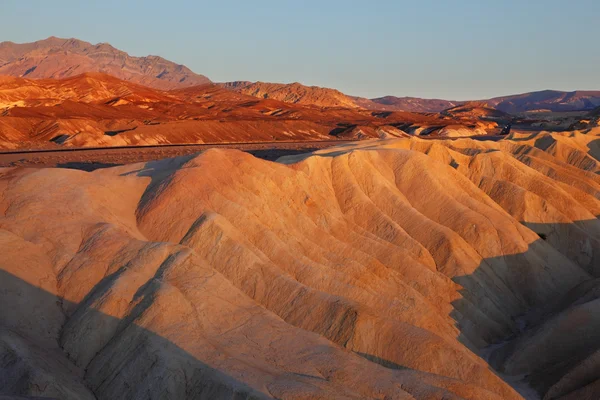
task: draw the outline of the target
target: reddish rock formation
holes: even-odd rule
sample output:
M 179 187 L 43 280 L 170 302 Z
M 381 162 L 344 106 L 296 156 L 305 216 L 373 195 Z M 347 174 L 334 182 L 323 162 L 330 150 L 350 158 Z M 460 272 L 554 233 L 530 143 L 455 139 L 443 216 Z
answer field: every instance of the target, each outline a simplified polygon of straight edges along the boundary
M 343 108 L 322 108 L 287 103 L 272 99 L 261 99 L 233 92 L 211 84 L 169 91 L 153 89 L 100 73 L 88 73 L 60 80 L 47 79 L 35 80 L 5 77 L 0 77 L 0 147 L 11 148 L 24 147 L 35 148 L 55 145 L 72 146 L 107 146 L 219 142 L 256 142 L 330 140 L 356 137 L 347 133 L 348 127 L 363 129 L 360 138 L 376 138 L 381 136 L 380 126 L 388 130 L 405 128 L 433 127 L 429 133 L 433 135 L 445 126 L 458 124 L 467 128 L 475 122 L 420 114 L 397 112 L 392 113 Z M 487 133 L 482 130 L 472 134 Z

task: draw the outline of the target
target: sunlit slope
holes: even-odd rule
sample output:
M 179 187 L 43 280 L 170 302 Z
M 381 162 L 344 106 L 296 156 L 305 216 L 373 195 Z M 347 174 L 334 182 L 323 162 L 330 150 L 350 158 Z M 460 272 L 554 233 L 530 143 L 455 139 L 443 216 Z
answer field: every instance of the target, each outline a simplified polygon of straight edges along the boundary
M 393 139 L 345 145 L 273 164 L 238 151 L 210 150 L 199 155 L 95 171 L 0 169 L 0 241 L 2 264 L 0 327 L 0 376 L 10 376 L 0 393 L 72 398 L 125 399 L 135 398 L 434 399 L 517 399 L 521 397 L 506 381 L 531 376 L 527 382 L 542 394 L 586 391 L 595 370 L 584 363 L 598 331 L 589 330 L 580 341 L 559 326 L 562 320 L 573 317 L 568 308 L 584 305 L 586 318 L 597 319 L 590 289 L 598 276 L 600 187 L 596 146 L 596 132 L 514 136 L 499 142 Z M 551 362 L 557 365 L 551 378 L 535 378 Z M 492 349 L 497 349 L 488 360 L 504 375 L 498 377 L 486 360 Z M 568 347 L 553 354 L 555 343 Z M 521 348 L 536 353 L 527 358 Z M 515 337 L 506 347 L 497 345 Z

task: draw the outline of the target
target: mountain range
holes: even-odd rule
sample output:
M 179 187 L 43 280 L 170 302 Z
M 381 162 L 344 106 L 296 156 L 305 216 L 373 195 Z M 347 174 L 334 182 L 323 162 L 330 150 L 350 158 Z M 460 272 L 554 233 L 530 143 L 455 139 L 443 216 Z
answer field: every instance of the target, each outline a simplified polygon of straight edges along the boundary
M 290 84 L 238 81 L 219 84 L 223 87 L 244 94 L 262 98 L 271 98 L 290 103 L 309 104 L 324 107 L 339 107 L 362 108 L 371 110 L 421 112 L 426 113 L 438 112 L 472 102 L 468 101 L 455 101 L 439 99 L 427 99 L 412 97 L 403 97 L 387 96 L 370 99 L 347 95 L 337 90 L 312 86 L 306 86 L 296 82 Z M 549 90 L 478 100 L 474 101 L 507 113 L 522 113 L 536 111 L 561 112 L 591 110 L 600 105 L 600 91 L 575 91 L 569 92 Z
M 0 75 L 4 75 L 34 79 L 51 78 L 58 79 L 70 77 L 89 72 L 100 72 L 115 76 L 120 79 L 163 90 L 177 89 L 205 84 L 211 82 L 206 76 L 194 73 L 189 68 L 157 56 L 135 57 L 115 48 L 107 43 L 93 44 L 73 38 L 67 39 L 50 37 L 46 39 L 30 43 L 18 44 L 11 42 L 0 42 Z M 291 103 L 324 107 L 362 108 L 372 110 L 422 112 L 438 112 L 465 103 L 458 101 L 388 96 L 370 99 L 347 95 L 335 89 L 304 85 L 297 82 L 288 84 L 240 81 L 219 84 L 224 88 L 244 94 L 265 99 L 273 99 Z M 542 110 L 556 112 L 591 110 L 600 105 L 600 91 L 579 91 L 567 92 L 547 90 L 481 100 L 489 106 L 508 113 L 518 113 Z

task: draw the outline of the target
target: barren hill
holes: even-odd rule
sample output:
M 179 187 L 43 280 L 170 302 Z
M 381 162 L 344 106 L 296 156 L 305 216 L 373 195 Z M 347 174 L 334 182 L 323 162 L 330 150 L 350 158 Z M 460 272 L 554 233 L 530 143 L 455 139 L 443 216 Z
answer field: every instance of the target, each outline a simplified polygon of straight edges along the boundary
M 436 99 L 427 99 L 411 97 L 405 97 L 385 96 L 385 97 L 370 99 L 357 98 L 357 103 L 362 106 L 369 109 L 394 110 L 399 110 L 413 112 L 422 112 L 426 113 L 442 111 L 460 104 L 461 102 Z
M 183 65 L 179 65 L 158 56 L 134 57 L 105 43 L 93 44 L 75 39 L 50 38 L 31 43 L 19 44 L 11 42 L 0 42 L 0 75 L 6 75 L 33 79 L 48 78 L 63 78 L 75 76 L 88 72 L 101 72 L 109 74 L 121 79 L 160 89 L 170 89 L 210 83 L 209 79 L 202 75 L 196 74 Z
M 443 110 L 441 114 L 452 116 L 459 118 L 464 118 L 471 119 L 476 118 L 499 119 L 506 119 L 511 117 L 506 113 L 491 107 L 485 102 L 468 102 Z
M 237 151 L 212 150 L 193 156 L 88 172 L 60 169 L 0 168 L 0 393 L 66 399 L 473 399 L 522 399 L 510 384 L 548 399 L 595 399 L 600 381 L 598 365 L 600 246 L 600 171 L 597 132 L 514 135 L 499 142 L 421 140 L 416 138 L 363 142 L 271 163 Z
M 283 84 L 273 83 L 237 81 L 220 84 L 223 87 L 236 92 L 260 98 L 278 100 L 289 103 L 308 105 L 312 105 L 320 107 L 340 107 L 355 108 L 359 106 L 348 96 L 334 89 L 325 88 L 314 86 L 306 86 L 299 83 Z
M 144 86 L 116 78 L 106 74 L 90 72 L 72 77 L 58 80 L 50 79 L 41 79 L 37 80 L 21 78 L 0 77 L 0 109 L 7 109 L 18 107 L 54 106 L 59 105 L 67 101 L 83 103 L 117 103 L 122 104 L 138 102 L 158 102 L 175 101 L 174 97 L 164 92 L 153 90 Z
M 438 112 L 453 106 L 459 103 L 442 100 L 423 99 L 410 97 L 396 97 L 390 96 L 374 99 L 370 99 L 359 97 L 349 96 L 335 89 L 325 88 L 314 86 L 306 86 L 299 83 L 284 84 L 242 81 L 219 83 L 220 86 L 233 91 L 260 98 L 271 98 L 286 102 L 323 107 L 335 107 L 362 108 L 370 110 L 418 112 Z

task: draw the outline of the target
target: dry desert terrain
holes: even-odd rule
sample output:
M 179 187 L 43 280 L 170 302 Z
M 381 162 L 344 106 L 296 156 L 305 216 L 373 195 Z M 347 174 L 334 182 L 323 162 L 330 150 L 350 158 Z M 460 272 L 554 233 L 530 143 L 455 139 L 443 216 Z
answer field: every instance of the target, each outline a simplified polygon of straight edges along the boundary
M 61 399 L 515 399 L 596 399 L 600 380 L 598 348 L 600 252 L 600 131 L 593 130 L 556 133 L 514 134 L 500 141 L 428 140 L 412 137 L 347 143 L 314 152 L 267 161 L 237 150 L 211 149 L 199 154 L 101 169 L 91 172 L 57 168 L 0 168 L 0 350 L 0 393 Z

